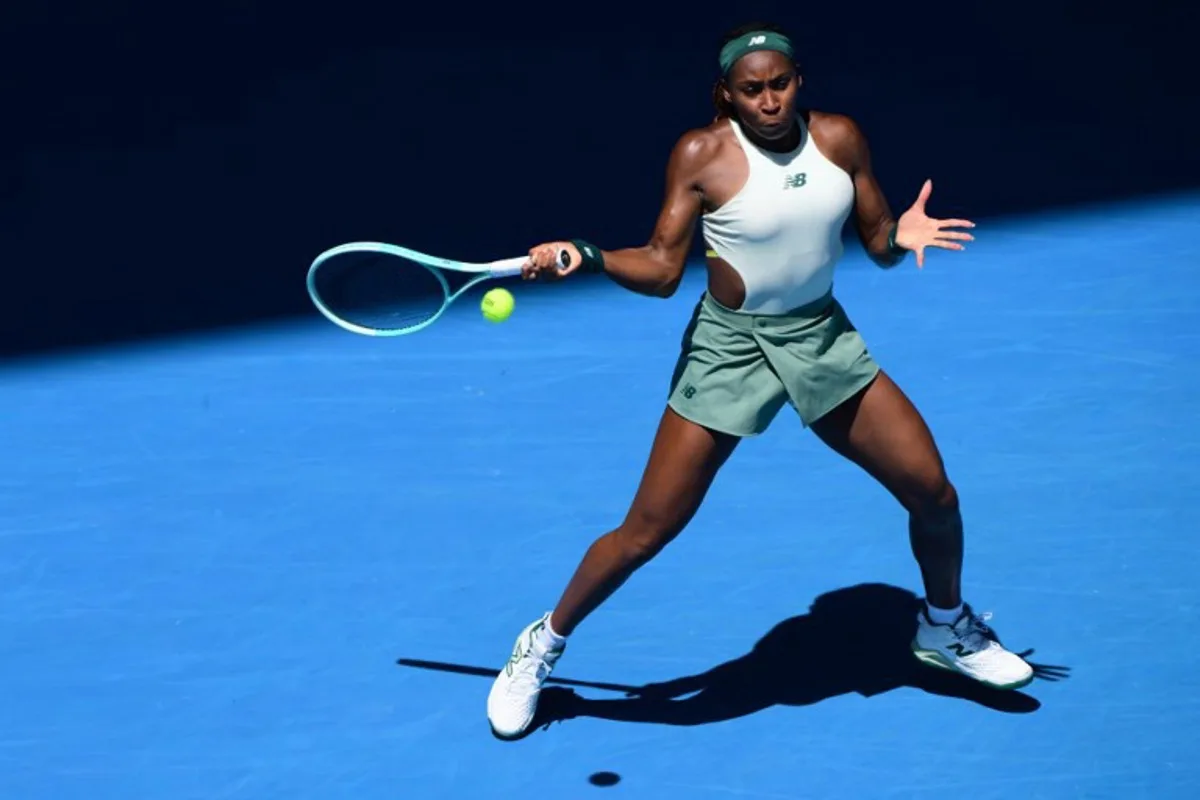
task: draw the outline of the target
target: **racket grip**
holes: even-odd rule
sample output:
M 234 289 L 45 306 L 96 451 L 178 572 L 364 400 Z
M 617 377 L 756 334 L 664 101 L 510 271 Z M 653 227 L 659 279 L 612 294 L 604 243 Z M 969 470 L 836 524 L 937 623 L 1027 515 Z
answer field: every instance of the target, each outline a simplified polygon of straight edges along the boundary
M 513 276 L 521 274 L 523 267 L 529 260 L 529 256 L 522 256 L 491 262 L 486 266 L 486 271 L 493 277 L 502 277 Z M 556 265 L 559 270 L 565 269 L 571 265 L 572 260 L 568 251 L 564 248 L 559 253 L 556 259 Z

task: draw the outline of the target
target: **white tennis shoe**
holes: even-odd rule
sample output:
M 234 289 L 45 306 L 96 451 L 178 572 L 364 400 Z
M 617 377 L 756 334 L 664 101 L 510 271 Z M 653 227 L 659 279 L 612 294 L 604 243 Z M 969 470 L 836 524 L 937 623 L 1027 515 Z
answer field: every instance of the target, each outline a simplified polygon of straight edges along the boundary
M 1034 677 L 1034 670 L 1024 659 L 1004 648 L 986 622 L 991 616 L 989 612 L 978 616 L 965 604 L 962 612 L 952 624 L 939 624 L 932 621 L 925 607 L 918 614 L 918 628 L 911 647 L 917 658 L 929 665 L 957 672 L 996 689 L 1015 689 L 1027 685 Z
M 487 702 L 488 721 L 494 734 L 502 739 L 514 738 L 525 732 L 534 719 L 540 693 L 555 664 L 565 650 L 565 645 L 557 648 L 547 648 L 540 635 L 550 616 L 548 612 L 543 617 L 527 626 L 518 637 L 508 661 L 493 683 Z

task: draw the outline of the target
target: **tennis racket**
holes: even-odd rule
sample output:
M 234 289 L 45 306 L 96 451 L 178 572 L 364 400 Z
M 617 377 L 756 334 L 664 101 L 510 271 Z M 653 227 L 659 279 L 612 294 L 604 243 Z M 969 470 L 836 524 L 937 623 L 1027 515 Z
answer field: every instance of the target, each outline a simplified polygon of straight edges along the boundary
M 411 334 L 430 326 L 442 316 L 452 303 L 473 287 L 483 282 L 520 274 L 529 257 L 523 256 L 482 263 L 463 262 L 429 255 L 399 246 L 376 242 L 352 242 L 333 247 L 317 256 L 307 272 L 307 289 L 313 304 L 328 320 L 348 331 L 366 336 L 385 337 Z M 569 264 L 569 254 L 564 250 L 559 254 L 558 265 L 561 270 Z

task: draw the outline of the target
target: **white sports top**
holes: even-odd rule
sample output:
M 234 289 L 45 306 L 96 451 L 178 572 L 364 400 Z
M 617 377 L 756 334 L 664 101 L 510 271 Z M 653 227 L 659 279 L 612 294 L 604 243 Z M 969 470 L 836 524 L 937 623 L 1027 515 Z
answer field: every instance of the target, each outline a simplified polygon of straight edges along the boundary
M 802 140 L 790 153 L 775 153 L 760 149 L 749 141 L 735 120 L 729 120 L 750 165 L 746 183 L 728 202 L 701 218 L 705 243 L 741 275 L 746 293 L 742 313 L 781 314 L 822 297 L 832 289 L 834 267 L 843 253 L 842 228 L 853 208 L 855 192 L 850 176 L 824 156 L 811 139 L 807 125 L 798 117 Z

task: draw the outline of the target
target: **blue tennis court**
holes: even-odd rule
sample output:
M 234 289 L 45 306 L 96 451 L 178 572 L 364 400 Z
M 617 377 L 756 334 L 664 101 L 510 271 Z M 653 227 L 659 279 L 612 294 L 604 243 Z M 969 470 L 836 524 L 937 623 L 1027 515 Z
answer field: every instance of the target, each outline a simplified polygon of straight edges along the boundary
M 644 465 L 683 328 L 703 285 L 696 269 L 670 301 L 641 298 L 599 279 L 578 287 L 516 285 L 517 311 L 505 325 L 486 324 L 471 301 L 419 336 L 383 341 L 349 335 L 321 319 L 22 364 L 0 373 L 2 469 L 0 796 L 7 798 L 577 798 L 1189 798 L 1200 784 L 1200 714 L 1198 557 L 1200 292 L 1200 197 L 1189 196 L 1016 220 L 981 221 L 966 255 L 931 254 L 925 270 L 877 271 L 852 247 L 837 279 L 839 296 L 878 358 L 929 418 L 962 498 L 968 534 L 965 594 L 1016 651 L 1031 649 L 1043 677 L 1019 693 L 993 693 L 918 666 L 907 652 L 919 582 L 900 507 L 868 478 L 826 450 L 784 410 L 767 436 L 739 447 L 690 529 L 578 630 L 556 672 L 547 728 L 511 744 L 492 738 L 484 715 L 487 689 L 521 628 L 553 604 L 588 543 L 621 520 Z

